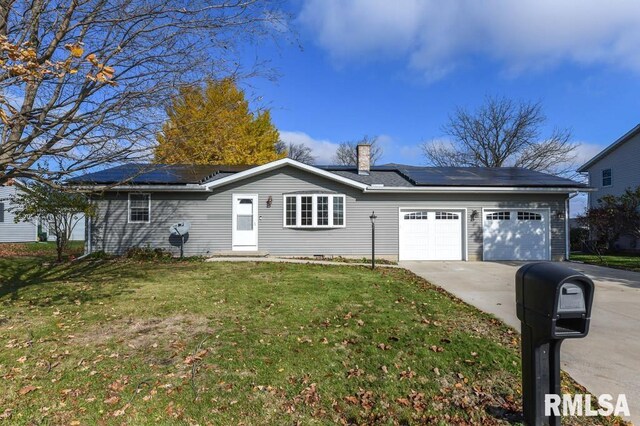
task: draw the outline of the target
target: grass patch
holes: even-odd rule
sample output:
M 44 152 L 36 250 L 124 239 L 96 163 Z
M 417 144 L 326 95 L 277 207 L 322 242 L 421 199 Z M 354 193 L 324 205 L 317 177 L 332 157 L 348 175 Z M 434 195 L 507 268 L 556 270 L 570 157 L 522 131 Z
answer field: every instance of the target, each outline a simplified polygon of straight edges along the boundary
M 621 255 L 617 254 L 613 255 L 603 255 L 602 258 L 593 254 L 575 253 L 571 253 L 570 258 L 571 260 L 583 262 L 589 264 L 633 271 L 640 272 L 640 255 Z
M 36 258 L 0 259 L 0 376 L 3 380 L 0 415 L 12 424 L 167 424 L 374 424 L 506 424 L 520 419 L 519 336 L 515 331 L 403 269 L 370 270 L 364 267 L 258 263 L 228 263 L 96 261 L 46 266 Z M 614 424 L 611 420 L 600 418 L 567 419 L 566 424 Z M 569 378 L 564 383 L 567 393 L 581 390 Z
M 0 243 L 0 258 L 19 257 L 38 257 L 55 258 L 56 254 L 56 242 L 30 242 L 28 243 Z M 77 257 L 83 254 L 84 248 L 84 241 L 70 241 L 69 246 L 66 252 L 67 257 L 72 256 Z

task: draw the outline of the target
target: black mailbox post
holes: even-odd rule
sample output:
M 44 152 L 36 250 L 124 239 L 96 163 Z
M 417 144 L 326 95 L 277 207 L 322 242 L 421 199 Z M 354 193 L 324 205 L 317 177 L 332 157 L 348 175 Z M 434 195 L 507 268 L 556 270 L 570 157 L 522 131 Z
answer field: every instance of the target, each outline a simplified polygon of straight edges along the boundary
M 546 425 L 560 425 L 560 418 L 553 415 L 545 416 L 544 405 L 546 393 L 560 395 L 560 345 L 565 338 L 582 338 L 588 334 L 594 288 L 592 280 L 578 272 L 558 264 L 541 262 L 524 265 L 516 272 L 516 291 L 517 315 L 521 322 L 521 332 L 522 374 L 524 419 L 526 424 L 531 426 Z

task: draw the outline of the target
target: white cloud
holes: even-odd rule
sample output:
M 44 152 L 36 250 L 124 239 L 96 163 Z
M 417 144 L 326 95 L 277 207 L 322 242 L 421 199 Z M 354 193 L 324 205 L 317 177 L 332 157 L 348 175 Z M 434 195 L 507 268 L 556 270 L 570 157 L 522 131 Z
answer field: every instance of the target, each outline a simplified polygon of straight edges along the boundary
M 582 166 L 605 148 L 606 146 L 590 143 L 584 142 L 580 142 L 576 150 L 576 158 L 575 162 L 578 167 Z
M 315 139 L 306 133 L 298 131 L 284 131 L 280 130 L 280 136 L 281 140 L 287 143 L 303 144 L 312 149 L 312 154 L 315 158 L 315 164 L 325 165 L 333 163 L 333 157 L 338 147 L 338 144 L 325 139 Z
M 549 67 L 561 61 L 569 61 L 581 64 L 607 64 L 640 71 L 640 2 L 629 0 L 517 0 L 446 0 L 305 0 L 298 20 L 317 37 L 318 44 L 329 52 L 333 59 L 339 62 L 352 62 L 376 58 L 404 58 L 409 67 L 423 73 L 429 78 L 439 78 L 461 63 L 465 55 L 479 55 L 501 62 L 509 72 Z

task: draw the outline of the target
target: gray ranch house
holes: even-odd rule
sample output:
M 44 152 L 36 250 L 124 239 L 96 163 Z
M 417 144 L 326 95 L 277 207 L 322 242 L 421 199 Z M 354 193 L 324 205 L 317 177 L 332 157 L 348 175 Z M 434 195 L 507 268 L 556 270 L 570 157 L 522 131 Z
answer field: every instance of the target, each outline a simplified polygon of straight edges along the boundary
M 588 204 L 590 208 L 598 207 L 598 202 L 604 195 L 612 195 L 619 196 L 628 188 L 634 189 L 640 185 L 640 125 L 637 125 L 587 162 L 577 170 L 587 174 L 589 185 L 596 190 L 589 193 L 589 200 Z M 617 243 L 621 249 L 640 249 L 640 242 L 629 236 L 623 236 Z
M 371 213 L 376 215 L 376 254 L 390 259 L 409 260 L 561 260 L 567 257 L 568 203 L 571 194 L 588 189 L 585 185 L 555 176 L 518 168 L 493 168 L 421 167 L 393 164 L 370 167 L 368 146 L 360 145 L 358 166 L 312 166 L 289 159 L 283 159 L 259 166 L 149 165 L 124 165 L 74 178 L 70 183 L 102 192 L 92 197 L 99 214 L 88 222 L 86 252 L 102 251 L 119 254 L 134 246 L 160 247 L 179 254 L 180 238 L 170 235 L 170 225 L 188 220 L 192 225 L 184 247 L 186 255 L 210 255 L 249 252 L 282 256 L 369 256 L 371 252 Z

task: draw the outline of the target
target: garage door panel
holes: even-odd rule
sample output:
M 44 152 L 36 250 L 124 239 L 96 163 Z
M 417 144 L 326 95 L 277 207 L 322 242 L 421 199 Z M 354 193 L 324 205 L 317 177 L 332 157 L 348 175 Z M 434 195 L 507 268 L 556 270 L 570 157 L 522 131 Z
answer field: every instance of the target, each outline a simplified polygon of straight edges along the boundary
M 548 231 L 549 227 L 548 212 L 544 211 L 520 210 L 489 210 L 484 212 L 483 239 L 483 260 L 548 260 L 550 256 L 549 251 Z
M 403 210 L 400 215 L 399 256 L 400 260 L 462 260 L 462 222 L 463 214 L 459 211 L 425 210 Z
M 429 224 L 427 215 L 415 217 L 415 212 L 405 214 L 401 219 L 402 223 L 401 227 L 400 250 L 400 258 L 404 260 L 426 260 L 428 256 L 428 246 Z

